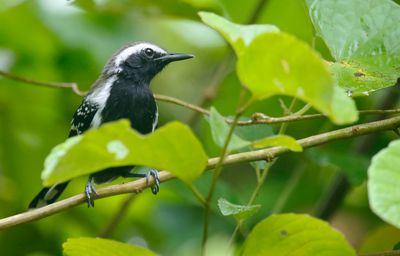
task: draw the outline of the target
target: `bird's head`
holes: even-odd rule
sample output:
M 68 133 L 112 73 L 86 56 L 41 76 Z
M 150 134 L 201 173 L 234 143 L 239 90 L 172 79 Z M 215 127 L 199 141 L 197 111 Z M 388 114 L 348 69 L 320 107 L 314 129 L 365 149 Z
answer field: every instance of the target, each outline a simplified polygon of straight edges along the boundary
M 110 60 L 105 67 L 103 74 L 107 76 L 110 76 L 118 74 L 127 78 L 140 79 L 148 82 L 167 65 L 172 62 L 191 58 L 195 56 L 190 54 L 176 53 L 169 53 L 160 47 L 156 45 L 146 42 L 138 42 L 126 46 L 119 50 Z

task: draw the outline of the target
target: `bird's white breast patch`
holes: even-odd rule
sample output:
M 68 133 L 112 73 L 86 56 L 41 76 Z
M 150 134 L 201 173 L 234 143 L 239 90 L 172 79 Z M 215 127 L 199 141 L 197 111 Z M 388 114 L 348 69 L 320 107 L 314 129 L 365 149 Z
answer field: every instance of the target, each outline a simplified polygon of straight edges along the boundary
M 94 128 L 100 126 L 102 122 L 102 119 L 101 114 L 106 104 L 107 100 L 110 95 L 110 91 L 113 84 L 117 79 L 117 77 L 116 76 L 112 76 L 105 82 L 103 86 L 99 87 L 89 95 L 87 96 L 87 100 L 92 102 L 98 105 L 99 107 L 91 123 L 90 127 Z

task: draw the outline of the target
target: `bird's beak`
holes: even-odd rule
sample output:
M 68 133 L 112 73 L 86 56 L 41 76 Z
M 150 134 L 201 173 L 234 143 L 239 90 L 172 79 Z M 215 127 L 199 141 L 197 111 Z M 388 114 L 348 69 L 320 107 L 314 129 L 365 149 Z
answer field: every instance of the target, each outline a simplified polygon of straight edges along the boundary
M 171 62 L 183 60 L 192 58 L 195 56 L 191 54 L 177 53 L 169 53 L 156 59 L 157 60 L 161 61 L 165 63 L 169 63 Z

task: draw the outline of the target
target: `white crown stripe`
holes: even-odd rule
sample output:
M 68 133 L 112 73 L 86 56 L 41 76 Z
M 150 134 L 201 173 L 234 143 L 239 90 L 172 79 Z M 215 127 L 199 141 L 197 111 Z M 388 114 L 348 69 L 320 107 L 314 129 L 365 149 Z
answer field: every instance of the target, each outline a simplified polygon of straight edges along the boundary
M 140 43 L 135 45 L 134 45 L 127 48 L 123 50 L 116 56 L 115 61 L 115 65 L 118 66 L 130 56 L 135 53 L 138 53 L 143 50 L 147 48 L 150 48 L 154 50 L 155 52 L 166 53 L 166 51 L 159 47 L 155 45 L 148 43 Z

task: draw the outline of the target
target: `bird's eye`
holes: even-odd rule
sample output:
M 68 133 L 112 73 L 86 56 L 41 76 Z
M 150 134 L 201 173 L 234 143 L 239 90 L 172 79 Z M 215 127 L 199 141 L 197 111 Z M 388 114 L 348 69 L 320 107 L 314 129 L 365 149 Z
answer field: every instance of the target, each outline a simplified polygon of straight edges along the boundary
M 151 57 L 150 58 L 154 56 L 154 50 L 150 48 L 146 48 L 144 51 L 147 57 Z

